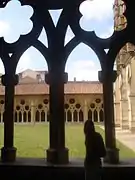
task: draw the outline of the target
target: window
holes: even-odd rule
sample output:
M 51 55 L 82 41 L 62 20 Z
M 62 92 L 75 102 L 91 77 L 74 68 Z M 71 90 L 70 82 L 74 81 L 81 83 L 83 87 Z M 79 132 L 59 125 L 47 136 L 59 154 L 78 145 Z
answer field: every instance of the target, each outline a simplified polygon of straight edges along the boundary
M 72 115 L 70 110 L 68 110 L 67 115 L 67 120 L 68 122 L 72 122 Z
M 79 112 L 79 122 L 84 122 L 84 120 L 83 111 L 81 109 Z
M 78 114 L 76 110 L 73 112 L 73 121 L 76 122 L 78 121 Z

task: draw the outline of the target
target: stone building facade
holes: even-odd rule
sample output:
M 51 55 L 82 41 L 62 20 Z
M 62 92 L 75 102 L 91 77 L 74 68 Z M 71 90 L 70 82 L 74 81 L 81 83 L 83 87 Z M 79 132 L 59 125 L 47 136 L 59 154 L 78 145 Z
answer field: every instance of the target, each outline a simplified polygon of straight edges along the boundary
M 117 70 L 117 79 L 114 85 L 114 90 L 115 110 L 115 120 L 116 124 L 120 126 L 123 129 L 128 129 L 133 132 L 135 131 L 135 77 L 134 73 L 135 67 L 135 47 L 131 44 L 128 43 L 122 48 L 117 56 L 116 60 Z M 126 20 L 123 14 L 125 7 L 124 3 L 120 0 L 116 0 L 115 3 L 114 7 L 115 21 L 115 31 L 119 31 L 125 28 L 126 26 Z
M 45 82 L 45 71 L 34 71 L 29 69 L 19 74 L 19 84 L 15 88 L 15 98 L 14 115 L 14 119 L 15 123 L 28 123 L 49 122 L 49 86 Z M 102 84 L 97 81 L 93 82 L 89 81 L 72 81 L 65 84 L 65 122 L 83 122 L 89 118 L 93 119 L 93 121 L 98 122 L 103 122 L 103 107 L 102 88 Z M 4 86 L 0 85 L 0 122 L 3 122 L 4 104 Z

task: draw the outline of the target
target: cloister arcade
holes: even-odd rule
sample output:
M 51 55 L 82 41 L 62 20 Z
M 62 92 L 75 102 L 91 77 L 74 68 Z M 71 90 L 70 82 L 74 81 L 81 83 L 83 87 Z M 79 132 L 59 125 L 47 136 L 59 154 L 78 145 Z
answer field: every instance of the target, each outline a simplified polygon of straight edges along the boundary
M 105 159 L 106 162 L 111 163 L 119 163 L 119 151 L 116 146 L 114 115 L 113 85 L 118 74 L 113 69 L 115 59 L 121 48 L 128 42 L 135 44 L 135 35 L 134 37 L 135 27 L 131 18 L 134 16 L 134 0 L 124 0 L 126 7 L 124 15 L 127 20 L 127 24 L 126 28 L 120 31 L 114 31 L 113 35 L 110 38 L 104 39 L 97 37 L 94 31 L 86 32 L 80 26 L 80 19 L 82 15 L 79 10 L 80 5 L 84 0 L 76 0 L 68 1 L 59 0 L 55 1 L 51 0 L 28 0 L 20 0 L 22 6 L 25 5 L 29 5 L 33 8 L 34 12 L 33 16 L 31 18 L 33 25 L 33 29 L 27 34 L 22 34 L 17 42 L 6 42 L 2 36 L 0 39 L 0 56 L 3 62 L 5 69 L 5 73 L 2 77 L 2 83 L 5 88 L 5 99 L 2 103 L 4 104 L 4 115 L 3 119 L 4 123 L 4 145 L 1 151 L 1 158 L 3 162 L 14 162 L 16 159 L 16 152 L 17 150 L 14 146 L 14 101 L 15 87 L 18 83 L 18 76 L 15 74 L 16 70 L 17 64 L 21 56 L 29 47 L 33 46 L 39 50 L 46 59 L 48 66 L 48 73 L 45 78 L 46 82 L 49 86 L 49 118 L 50 138 L 49 147 L 46 152 L 47 154 L 47 162 L 57 164 L 69 164 L 68 150 L 65 146 L 65 139 L 64 96 L 64 84 L 67 83 L 68 75 L 64 71 L 66 62 L 68 57 L 72 51 L 78 44 L 82 42 L 86 44 L 94 50 L 98 57 L 101 65 L 101 71 L 99 71 L 99 79 L 103 86 L 103 95 L 104 109 L 105 141 L 107 152 Z M 54 25 L 48 11 L 50 9 L 62 9 L 62 12 L 56 27 Z M 38 39 L 39 35 L 44 27 L 46 31 L 48 40 L 48 47 L 44 46 Z M 70 26 L 75 36 L 74 38 L 65 45 L 64 42 L 66 32 L 68 26 Z M 26 103 L 22 101 L 16 106 L 16 111 L 19 111 L 25 107 L 25 116 L 30 118 L 29 106 L 24 104 Z M 2 0 L 0 3 L 0 7 L 4 8 L 9 1 L 7 0 Z M 39 102 L 37 109 L 37 114 L 40 115 L 39 110 L 43 108 Z M 76 110 L 79 108 L 80 120 L 82 120 L 82 112 L 77 104 Z M 69 112 L 68 108 L 74 108 L 70 105 L 66 105 L 67 113 Z M 76 119 L 78 119 L 78 115 L 75 110 L 74 112 Z M 89 116 L 91 116 L 91 111 L 89 111 Z M 44 111 L 43 115 L 48 115 Z M 70 113 L 70 118 L 71 120 L 72 113 Z M 109 48 L 108 52 L 104 51 Z
M 95 122 L 103 122 L 104 118 L 102 117 L 104 116 L 103 111 L 103 103 L 101 98 L 97 98 L 94 100 L 92 100 L 88 103 L 86 100 L 84 104 L 84 102 L 82 98 L 80 98 L 82 102 L 80 102 L 73 98 L 64 98 L 67 100 L 65 104 L 65 122 L 73 123 L 83 123 L 87 118 L 91 119 Z M 14 109 L 14 123 L 34 123 L 49 122 L 49 102 L 48 97 L 44 97 L 42 98 L 36 98 L 39 99 L 44 99 L 39 102 L 38 103 L 34 101 L 30 98 L 20 99 L 22 98 L 15 99 L 15 105 L 16 105 Z M 2 98 L 0 101 L 0 123 L 3 123 L 4 105 L 4 101 Z

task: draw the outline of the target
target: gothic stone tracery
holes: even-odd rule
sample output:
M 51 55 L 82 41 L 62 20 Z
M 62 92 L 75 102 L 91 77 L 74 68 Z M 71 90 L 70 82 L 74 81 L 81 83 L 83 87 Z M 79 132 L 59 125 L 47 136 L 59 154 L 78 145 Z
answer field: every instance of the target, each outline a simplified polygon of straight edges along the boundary
M 49 122 L 49 100 L 48 91 L 45 91 L 49 87 L 44 82 L 44 77 L 40 82 L 40 79 L 36 76 L 37 72 L 35 71 L 30 70 L 26 70 L 21 73 L 19 73 L 20 78 L 19 83 L 16 87 L 14 111 L 14 122 L 17 123 L 32 123 Z M 72 81 L 74 82 L 68 82 L 65 86 L 65 91 L 67 91 L 65 97 L 65 122 L 83 122 L 89 118 L 96 122 L 103 122 L 104 118 L 103 117 L 103 105 L 102 86 L 103 85 L 98 82 L 81 81 L 83 82 Z M 2 86 L 0 86 L 0 93 L 1 97 L 0 104 L 0 122 L 3 122 L 4 104 L 4 98 L 2 92 Z M 38 87 L 39 91 L 35 91 L 32 87 L 33 86 L 37 90 Z M 44 73 L 42 72 L 38 72 L 38 73 L 42 75 Z M 40 94 L 42 93 L 42 89 L 44 89 L 44 90 L 44 94 Z M 81 88 L 84 87 L 83 89 Z M 91 92 L 90 90 L 91 87 Z
M 64 115 L 64 84 L 67 83 L 67 75 L 64 71 L 66 62 L 69 55 L 78 44 L 82 42 L 86 44 L 94 50 L 100 61 L 102 70 L 99 74 L 99 78 L 103 85 L 103 92 L 105 127 L 105 139 L 107 151 L 106 161 L 112 163 L 118 163 L 119 160 L 116 145 L 114 123 L 113 91 L 113 84 L 116 79 L 116 74 L 113 70 L 114 61 L 120 49 L 128 42 L 135 44 L 134 31 L 135 33 L 135 27 L 132 22 L 132 15 L 134 15 L 134 0 L 125 0 L 126 10 L 124 14 L 127 20 L 127 27 L 121 31 L 115 31 L 111 38 L 103 39 L 98 38 L 94 32 L 86 32 L 82 30 L 79 24 L 80 17 L 82 16 L 78 9 L 83 0 L 62 1 L 62 0 L 55 1 L 51 0 L 38 0 L 40 1 L 32 0 L 27 1 L 25 0 L 20 0 L 23 6 L 25 4 L 33 6 L 34 13 L 31 19 L 34 25 L 32 31 L 28 34 L 20 37 L 20 38 L 15 44 L 9 44 L 5 42 L 3 38 L 0 38 L 0 55 L 5 68 L 5 74 L 2 78 L 2 83 L 5 87 L 5 103 L 4 110 L 5 108 L 4 119 L 4 146 L 1 151 L 2 161 L 14 161 L 16 156 L 16 149 L 14 146 L 13 136 L 14 132 L 14 122 L 13 118 L 14 116 L 13 112 L 15 88 L 18 82 L 18 78 L 15 74 L 17 64 L 21 56 L 29 47 L 33 46 L 39 50 L 46 59 L 48 66 L 48 73 L 46 76 L 46 82 L 49 86 L 49 99 L 50 119 L 49 123 L 50 131 L 50 144 L 47 153 L 47 161 L 53 163 L 68 163 L 68 150 L 65 146 Z M 48 11 L 50 9 L 63 9 L 63 10 L 56 28 L 54 25 Z M 69 24 L 75 36 L 65 47 L 64 42 L 66 31 Z M 45 28 L 48 39 L 48 48 L 45 47 L 38 39 L 43 27 Z M 8 1 L 8 0 L 0 2 L 0 7 L 5 7 Z M 110 49 L 106 55 L 105 49 Z M 8 55 L 12 53 L 11 57 Z

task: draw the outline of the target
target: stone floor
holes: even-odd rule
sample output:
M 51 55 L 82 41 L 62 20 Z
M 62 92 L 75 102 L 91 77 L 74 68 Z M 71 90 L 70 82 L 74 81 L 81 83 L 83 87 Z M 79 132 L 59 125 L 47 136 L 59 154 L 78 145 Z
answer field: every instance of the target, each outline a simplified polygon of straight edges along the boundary
M 135 134 L 132 133 L 128 130 L 121 130 L 120 128 L 116 128 L 116 138 L 120 141 L 125 145 L 127 146 L 134 151 L 135 151 Z
M 135 134 L 132 133 L 128 130 L 121 130 L 121 128 L 117 127 L 116 127 L 116 138 L 126 146 L 133 150 L 134 152 L 135 150 Z M 99 126 L 103 129 L 105 128 L 103 126 Z

